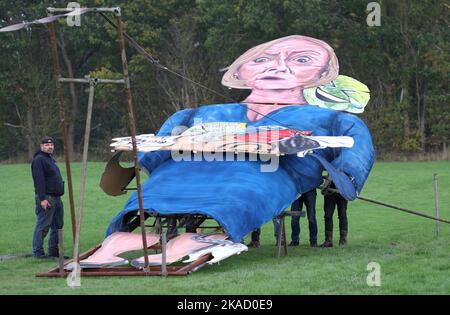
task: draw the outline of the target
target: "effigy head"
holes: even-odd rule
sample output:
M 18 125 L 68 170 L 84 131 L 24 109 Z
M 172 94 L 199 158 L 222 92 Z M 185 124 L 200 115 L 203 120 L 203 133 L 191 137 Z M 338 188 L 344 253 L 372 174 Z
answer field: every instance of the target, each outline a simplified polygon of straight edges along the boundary
M 338 76 L 339 69 L 338 60 L 332 48 L 324 41 L 305 36 L 297 35 L 292 35 L 261 44 L 250 49 L 234 61 L 228 68 L 222 79 L 222 84 L 230 88 L 271 90 L 278 89 L 307 88 L 316 87 L 330 82 Z

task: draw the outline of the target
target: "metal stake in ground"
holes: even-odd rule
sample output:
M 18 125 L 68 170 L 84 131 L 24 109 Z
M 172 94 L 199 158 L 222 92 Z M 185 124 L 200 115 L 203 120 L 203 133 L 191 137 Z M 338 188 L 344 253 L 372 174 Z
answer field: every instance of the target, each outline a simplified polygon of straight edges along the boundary
M 58 243 L 59 261 L 59 270 L 60 276 L 64 276 L 65 272 L 64 271 L 64 255 L 63 236 L 63 231 L 62 229 L 58 229 L 57 231 L 58 237 Z
M 161 275 L 165 277 L 167 276 L 167 272 L 166 253 L 166 247 L 167 243 L 166 234 L 164 231 L 162 231 L 161 238 L 162 247 L 161 245 L 162 253 L 161 251 L 162 256 Z
M 437 174 L 434 174 L 434 194 L 435 200 L 436 218 L 437 218 L 436 223 L 435 229 L 436 237 L 438 237 L 439 233 L 439 208 L 438 189 L 438 181 Z
M 144 259 L 145 260 L 144 271 L 147 272 L 149 271 L 148 266 L 148 256 L 146 235 L 145 226 L 145 219 L 143 205 L 142 192 L 139 163 L 137 155 L 136 132 L 135 117 L 133 108 L 131 91 L 128 70 L 128 66 L 126 56 L 125 47 L 125 43 L 123 31 L 123 22 L 122 22 L 120 10 L 118 9 L 116 12 L 116 17 L 118 28 L 119 41 L 123 72 L 125 82 L 127 99 L 132 142 L 133 148 L 133 152 L 138 198 L 140 218 L 140 223 L 142 235 Z

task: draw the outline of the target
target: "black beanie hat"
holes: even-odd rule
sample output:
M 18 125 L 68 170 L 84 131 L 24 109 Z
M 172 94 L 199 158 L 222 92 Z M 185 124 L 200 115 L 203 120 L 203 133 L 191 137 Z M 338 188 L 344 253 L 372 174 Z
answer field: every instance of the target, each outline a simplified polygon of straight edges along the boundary
M 41 144 L 52 143 L 54 143 L 54 141 L 52 137 L 44 137 L 41 142 Z

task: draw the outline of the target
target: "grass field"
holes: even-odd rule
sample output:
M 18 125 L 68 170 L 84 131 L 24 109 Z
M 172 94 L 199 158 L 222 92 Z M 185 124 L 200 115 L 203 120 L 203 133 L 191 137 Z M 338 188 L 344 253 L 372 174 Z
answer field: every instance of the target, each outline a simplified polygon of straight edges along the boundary
M 140 277 L 82 278 L 81 287 L 73 289 L 68 287 L 64 279 L 50 278 L 36 278 L 34 273 L 46 271 L 57 265 L 57 261 L 38 261 L 32 258 L 17 258 L 0 261 L 0 294 L 175 294 L 185 295 L 190 294 L 261 294 L 265 295 L 296 294 L 450 294 L 450 226 L 441 222 L 439 238 L 435 236 L 435 222 L 430 220 L 358 200 L 349 204 L 349 244 L 346 248 L 312 249 L 307 245 L 307 221 L 301 218 L 301 246 L 289 250 L 289 256 L 276 259 L 272 225 L 270 222 L 262 228 L 262 248 L 253 249 L 211 266 L 205 267 L 186 277 Z M 395 163 L 377 162 L 361 195 L 433 215 L 434 209 L 433 172 L 439 174 L 439 193 L 441 217 L 450 219 L 450 162 Z M 31 252 L 31 239 L 35 221 L 33 185 L 28 164 L 0 165 L 0 256 Z M 102 192 L 98 185 L 104 163 L 90 163 L 88 170 L 87 187 L 81 237 L 81 250 L 84 251 L 101 242 L 106 228 L 111 219 L 123 206 L 128 196 L 110 197 Z M 369 287 L 366 282 L 367 264 L 375 261 L 381 265 L 381 287 Z M 65 211 L 65 236 L 66 252 L 72 254 L 70 219 L 67 193 L 64 197 Z M 319 242 L 323 241 L 323 217 L 322 198 L 318 197 Z M 73 164 L 74 188 L 79 186 L 80 164 Z M 337 218 L 335 213 L 335 240 L 337 237 Z M 61 161 L 60 166 L 65 175 L 64 165 Z M 289 217 L 287 234 L 290 235 Z

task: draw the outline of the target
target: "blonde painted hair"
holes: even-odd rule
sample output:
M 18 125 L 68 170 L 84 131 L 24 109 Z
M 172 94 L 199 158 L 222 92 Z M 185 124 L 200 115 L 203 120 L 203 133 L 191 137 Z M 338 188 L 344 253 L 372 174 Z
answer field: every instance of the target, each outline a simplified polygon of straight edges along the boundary
M 338 76 L 339 72 L 339 66 L 337 57 L 332 47 L 325 42 L 321 40 L 306 36 L 298 35 L 291 35 L 267 42 L 254 47 L 248 50 L 233 62 L 229 67 L 225 68 L 227 71 L 222 78 L 221 84 L 230 88 L 245 89 L 252 89 L 245 84 L 245 80 L 238 79 L 237 73 L 240 66 L 252 60 L 259 55 L 275 44 L 290 39 L 303 39 L 314 43 L 326 49 L 329 55 L 329 60 L 328 65 L 324 68 L 319 80 L 312 84 L 302 87 L 305 88 L 316 87 L 330 82 Z

